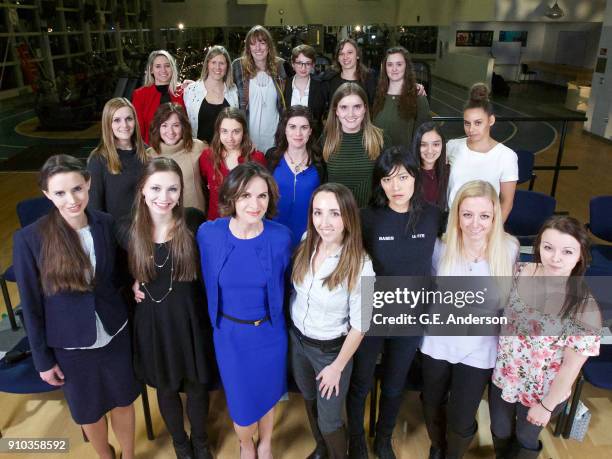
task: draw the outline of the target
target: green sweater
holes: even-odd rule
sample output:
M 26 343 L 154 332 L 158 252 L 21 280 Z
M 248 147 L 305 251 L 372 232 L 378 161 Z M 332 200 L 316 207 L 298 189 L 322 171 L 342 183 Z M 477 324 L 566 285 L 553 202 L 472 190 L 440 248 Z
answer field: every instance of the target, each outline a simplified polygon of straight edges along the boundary
M 405 119 L 400 116 L 398 104 L 398 97 L 386 94 L 385 103 L 382 111 L 377 114 L 374 120 L 374 124 L 384 130 L 386 135 L 390 138 L 390 142 L 389 146 L 396 146 L 403 145 L 411 148 L 414 133 L 421 124 L 427 121 L 431 121 L 430 109 L 426 96 L 421 96 L 417 97 L 417 111 L 416 118 L 412 119 Z
M 328 182 L 332 182 L 341 183 L 351 190 L 360 208 L 368 205 L 371 194 L 372 177 L 375 161 L 369 159 L 367 153 L 362 145 L 363 139 L 363 130 L 357 133 L 349 134 L 343 132 L 341 144 L 339 150 L 330 157 L 327 163 Z

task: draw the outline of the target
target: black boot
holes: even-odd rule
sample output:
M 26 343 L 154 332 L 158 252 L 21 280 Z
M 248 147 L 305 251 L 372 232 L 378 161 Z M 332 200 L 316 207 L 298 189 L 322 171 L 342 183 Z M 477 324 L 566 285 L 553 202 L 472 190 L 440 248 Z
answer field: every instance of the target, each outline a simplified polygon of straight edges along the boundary
M 477 430 L 477 427 L 474 431 L 474 433 L 466 437 L 460 436 L 451 430 L 449 429 L 447 433 L 447 440 L 446 459 L 461 459 L 465 453 L 468 449 L 472 441 Z
M 173 444 L 177 459 L 194 459 L 194 455 L 191 443 L 188 439 L 184 442 L 180 443 L 173 441 Z
M 368 459 L 368 452 L 365 434 L 359 435 L 352 435 L 349 437 L 348 454 L 349 459 Z
M 374 443 L 374 451 L 376 456 L 380 459 L 396 459 L 396 457 L 392 447 L 391 435 L 383 435 L 377 433 Z
M 191 441 L 192 446 L 193 450 L 193 455 L 194 459 L 213 459 L 213 456 L 209 448 L 207 437 L 201 438 L 192 436 Z
M 379 403 L 379 413 L 376 428 L 376 435 L 374 443 L 374 450 L 376 455 L 381 459 L 397 459 L 392 447 L 392 443 L 391 439 L 403 398 L 403 394 L 395 397 L 389 397 L 382 394 Z
M 437 406 L 433 406 L 422 403 L 425 423 L 431 443 L 429 455 L 429 459 L 444 459 L 446 452 L 446 405 Z
M 514 437 L 502 438 L 496 437 L 498 436 L 492 435 L 495 454 L 496 459 L 509 459 L 513 457 L 512 453 L 515 445 Z
M 525 448 L 519 445 L 519 447 L 518 451 L 516 455 L 514 455 L 514 459 L 536 459 L 539 455 L 542 449 L 542 444 L 540 441 L 539 444 L 538 449 L 531 449 Z
M 318 425 L 316 400 L 304 400 L 308 419 L 312 433 L 316 443 L 315 449 L 306 459 L 327 459 L 327 448 L 325 442 Z
M 322 434 L 327 448 L 328 459 L 347 459 L 347 445 L 345 428 L 341 426 L 341 428 L 333 432 L 326 434 Z

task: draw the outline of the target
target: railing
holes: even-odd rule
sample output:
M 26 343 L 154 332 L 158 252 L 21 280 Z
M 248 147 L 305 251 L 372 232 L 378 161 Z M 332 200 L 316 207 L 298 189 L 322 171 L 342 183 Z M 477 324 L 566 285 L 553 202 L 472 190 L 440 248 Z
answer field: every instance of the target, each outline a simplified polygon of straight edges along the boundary
M 550 196 L 555 197 L 560 172 L 563 170 L 578 170 L 578 165 L 567 166 L 562 165 L 565 142 L 567 131 L 567 126 L 568 122 L 584 122 L 588 120 L 584 115 L 575 115 L 577 116 L 557 117 L 511 117 L 495 116 L 496 122 L 561 122 L 562 124 L 557 154 L 554 166 L 534 166 L 532 170 L 554 170 Z M 462 122 L 464 118 L 455 116 L 436 116 L 432 119 L 437 122 Z

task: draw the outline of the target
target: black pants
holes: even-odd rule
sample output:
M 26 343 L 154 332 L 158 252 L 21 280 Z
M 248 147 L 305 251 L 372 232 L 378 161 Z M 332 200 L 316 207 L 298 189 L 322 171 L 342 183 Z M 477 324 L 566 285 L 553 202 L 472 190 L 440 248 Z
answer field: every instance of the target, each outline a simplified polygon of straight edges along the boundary
M 489 391 L 489 404 L 492 434 L 497 437 L 503 439 L 515 437 L 521 447 L 528 449 L 535 450 L 539 449 L 539 435 L 543 427 L 537 426 L 527 420 L 527 414 L 530 408 L 523 405 L 519 402 L 513 403 L 508 402 L 502 399 L 502 391 L 495 384 L 491 384 Z M 554 408 L 551 418 L 559 414 L 565 405 L 565 403 L 561 403 Z
M 422 341 L 422 337 L 397 337 L 391 338 L 366 336 L 361 343 L 353 357 L 353 370 L 347 400 L 347 409 L 349 433 L 355 436 L 364 434 L 364 415 L 366 398 L 372 387 L 378 356 L 382 351 L 382 369 L 381 396 L 379 404 L 379 414 L 377 426 L 377 433 L 383 435 L 391 435 L 393 431 L 401 404 L 402 395 L 405 388 L 407 375 L 418 347 Z
M 209 403 L 209 396 L 207 386 L 201 383 L 185 382 L 183 388 L 186 395 L 186 409 L 191 427 L 191 437 L 196 439 L 203 440 L 207 440 L 206 425 Z M 157 389 L 157 396 L 160 412 L 170 434 L 175 443 L 184 443 L 188 440 L 184 428 L 183 407 L 179 392 L 159 389 Z
M 459 363 L 453 364 L 444 360 L 438 360 L 423 354 L 423 403 L 431 407 L 440 407 L 447 403 L 447 428 L 461 437 L 468 437 L 474 434 L 477 429 L 475 418 L 484 390 L 491 378 L 492 369 L 482 369 Z

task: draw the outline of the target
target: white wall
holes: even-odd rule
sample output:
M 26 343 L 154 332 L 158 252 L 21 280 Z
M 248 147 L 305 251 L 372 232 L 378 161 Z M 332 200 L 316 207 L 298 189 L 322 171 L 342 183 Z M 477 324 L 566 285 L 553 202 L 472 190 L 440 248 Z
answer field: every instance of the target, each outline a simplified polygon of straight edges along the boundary
M 465 87 L 469 87 L 476 82 L 485 82 L 490 88 L 493 69 L 493 59 L 486 56 L 482 56 L 457 52 L 443 52 L 443 57 L 438 59 L 432 69 L 434 75 Z

